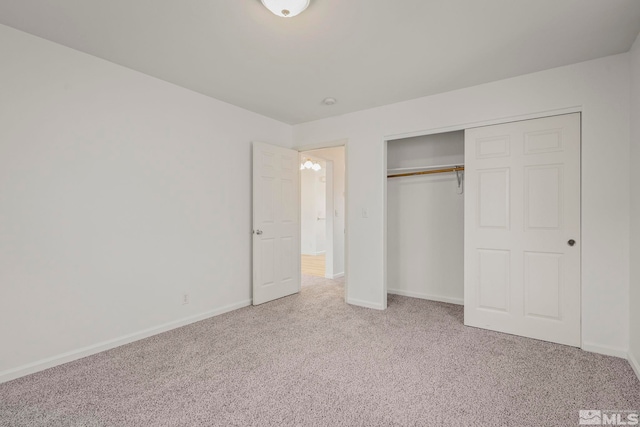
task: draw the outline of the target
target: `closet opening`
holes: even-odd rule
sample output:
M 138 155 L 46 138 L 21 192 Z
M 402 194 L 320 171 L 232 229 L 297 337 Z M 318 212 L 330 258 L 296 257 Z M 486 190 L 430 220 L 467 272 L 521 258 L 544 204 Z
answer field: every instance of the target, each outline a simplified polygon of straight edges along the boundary
M 387 141 L 387 293 L 463 305 L 464 295 L 464 130 L 449 132 Z
M 345 197 L 345 146 L 300 151 L 300 174 L 301 274 L 301 286 L 336 285 L 344 287 L 345 281 L 345 212 L 346 208 Z

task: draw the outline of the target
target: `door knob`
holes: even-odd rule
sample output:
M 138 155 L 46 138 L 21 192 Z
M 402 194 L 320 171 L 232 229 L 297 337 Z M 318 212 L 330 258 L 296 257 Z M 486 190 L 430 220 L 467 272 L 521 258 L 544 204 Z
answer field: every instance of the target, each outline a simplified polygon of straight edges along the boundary
M 262 235 L 264 233 L 260 230 L 256 230 L 256 234 L 258 235 Z
M 576 240 L 571 239 L 566 243 L 570 246 L 574 246 L 576 242 L 574 241 Z

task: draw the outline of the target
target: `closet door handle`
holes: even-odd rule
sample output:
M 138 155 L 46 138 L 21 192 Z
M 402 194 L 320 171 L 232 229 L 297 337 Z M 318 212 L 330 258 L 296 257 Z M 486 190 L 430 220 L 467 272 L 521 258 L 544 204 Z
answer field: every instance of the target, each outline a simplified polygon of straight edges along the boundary
M 567 243 L 568 245 L 572 247 L 573 246 L 575 245 L 576 241 L 574 239 L 570 239 Z
M 263 233 L 263 231 L 258 229 L 257 231 L 256 229 L 256 234 L 258 235 L 262 235 Z

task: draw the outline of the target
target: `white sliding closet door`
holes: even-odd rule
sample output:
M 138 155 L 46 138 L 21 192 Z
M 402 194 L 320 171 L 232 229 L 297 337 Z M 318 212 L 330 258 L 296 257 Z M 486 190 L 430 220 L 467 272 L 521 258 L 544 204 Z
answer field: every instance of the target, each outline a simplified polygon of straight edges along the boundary
M 465 131 L 465 252 L 464 321 L 466 325 L 580 347 L 580 258 L 580 116 L 578 113 L 471 129 Z

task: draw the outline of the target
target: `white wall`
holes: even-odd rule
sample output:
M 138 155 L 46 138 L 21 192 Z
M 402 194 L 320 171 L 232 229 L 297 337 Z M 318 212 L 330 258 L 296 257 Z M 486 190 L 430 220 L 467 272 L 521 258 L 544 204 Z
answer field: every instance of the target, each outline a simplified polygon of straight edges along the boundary
M 326 172 L 326 166 L 325 162 L 314 158 L 323 168 L 319 171 L 315 171 L 311 169 L 305 169 L 300 171 L 301 193 L 301 253 L 307 255 L 319 255 L 325 252 L 326 236 L 326 221 L 317 219 L 326 217 L 325 207 L 326 191 Z
M 455 173 L 390 178 L 387 182 L 387 285 L 389 293 L 453 303 L 462 304 L 464 295 L 464 194 L 459 194 L 458 181 Z M 464 130 L 439 134 L 389 141 L 387 148 L 387 164 L 389 169 L 422 167 L 457 164 L 464 165 Z
M 0 382 L 11 378 L 190 321 L 251 303 L 251 170 L 250 141 L 255 140 L 290 146 L 292 136 L 289 126 L 113 64 L 0 25 L 0 233 Z M 182 292 L 190 293 L 190 304 L 181 305 Z
M 630 306 L 630 361 L 640 379 L 640 178 L 636 170 L 640 164 L 640 34 L 634 44 L 630 54 L 632 75 L 631 98 L 631 171 L 631 195 L 632 211 L 631 216 L 632 220 L 631 227 L 631 269 Z
M 464 165 L 464 131 L 454 131 L 429 135 L 398 139 L 389 141 L 387 147 L 387 169 L 400 168 L 417 168 L 429 166 L 459 164 Z
M 630 172 L 627 158 L 629 151 L 629 84 L 630 78 L 629 53 L 600 59 L 368 110 L 294 126 L 294 144 L 301 147 L 333 140 L 347 139 L 348 227 L 347 257 L 349 277 L 347 298 L 350 303 L 377 308 L 386 307 L 385 270 L 385 137 L 461 129 L 474 125 L 532 117 L 564 111 L 582 110 L 582 268 L 583 348 L 626 357 L 629 338 L 629 307 L 626 303 L 629 295 L 629 186 Z M 366 219 L 361 215 L 363 208 L 369 213 Z
M 332 247 L 330 252 L 327 246 L 327 278 L 335 278 L 343 276 L 345 272 L 345 220 L 346 216 L 345 205 L 345 148 L 341 146 L 315 150 L 312 150 L 311 153 L 324 159 L 331 164 L 332 176 L 327 178 L 327 184 L 332 186 L 331 192 L 333 195 L 333 200 L 327 200 L 327 229 L 332 235 L 327 234 L 327 244 L 331 243 Z M 329 194 L 329 188 L 326 193 Z

